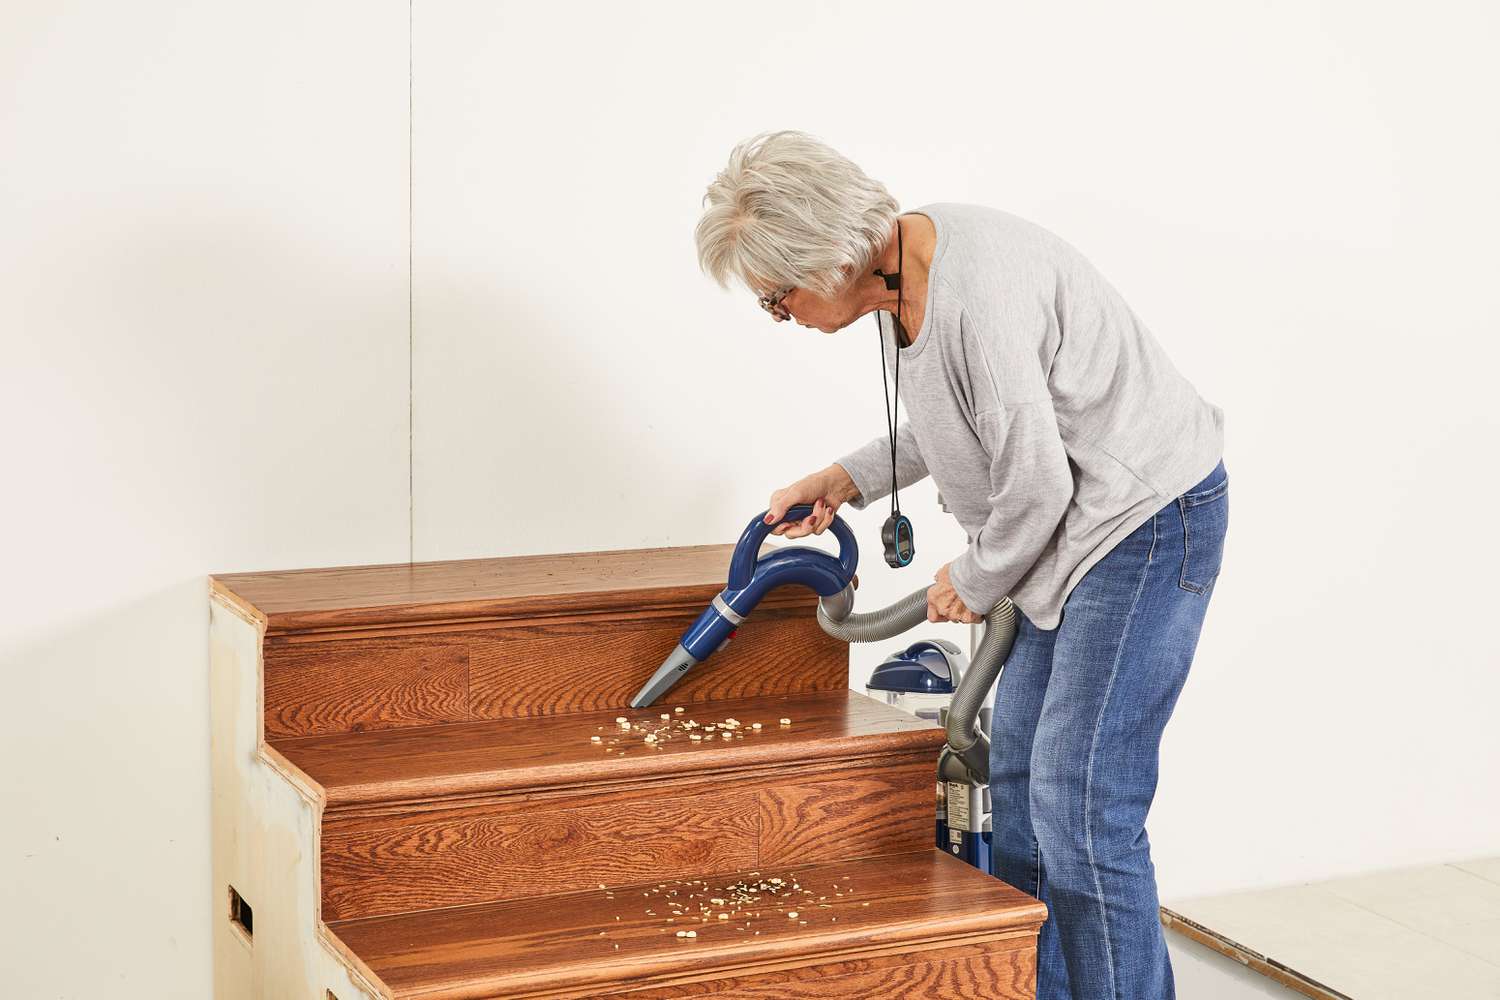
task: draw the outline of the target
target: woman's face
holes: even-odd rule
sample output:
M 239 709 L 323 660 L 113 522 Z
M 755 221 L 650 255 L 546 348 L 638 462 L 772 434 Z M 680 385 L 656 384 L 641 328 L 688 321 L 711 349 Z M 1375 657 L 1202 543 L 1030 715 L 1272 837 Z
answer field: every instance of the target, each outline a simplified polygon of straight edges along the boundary
M 859 317 L 859 311 L 848 294 L 842 294 L 833 298 L 828 298 L 808 289 L 794 288 L 780 302 L 793 320 L 805 327 L 817 329 L 825 333 L 832 333 L 849 325 Z

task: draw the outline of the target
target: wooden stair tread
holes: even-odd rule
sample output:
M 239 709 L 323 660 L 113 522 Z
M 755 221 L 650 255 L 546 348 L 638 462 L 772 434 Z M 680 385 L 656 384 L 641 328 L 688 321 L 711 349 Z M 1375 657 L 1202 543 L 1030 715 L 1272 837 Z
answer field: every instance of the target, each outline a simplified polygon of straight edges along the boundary
M 329 929 L 400 1000 L 473 1000 L 502 996 L 581 996 L 584 990 L 626 983 L 635 986 L 717 978 L 791 964 L 810 964 L 895 950 L 912 951 L 1017 933 L 1033 933 L 1045 917 L 1044 904 L 936 849 L 878 858 L 717 875 L 692 875 L 680 881 L 336 922 Z M 745 906 L 727 921 L 716 916 L 737 907 L 709 904 L 711 898 L 730 899 L 728 886 L 748 880 L 755 883 L 775 877 L 802 888 Z M 675 917 L 666 899 L 688 899 L 688 917 Z M 709 905 L 710 919 L 699 921 L 699 902 Z M 677 930 L 697 930 L 696 939 L 677 938 Z
M 396 801 L 618 781 L 853 756 L 871 756 L 940 747 L 945 739 L 941 728 L 854 691 L 838 691 L 693 703 L 679 716 L 670 700 L 646 710 L 624 709 L 274 740 L 273 747 L 324 789 L 329 805 Z M 716 724 L 731 718 L 744 724 L 741 738 L 706 737 L 695 742 L 682 732 L 681 719 Z M 650 726 L 669 726 L 658 718 L 664 712 L 673 716 L 673 736 L 652 747 L 637 732 L 627 736 L 615 721 L 618 716 Z M 754 721 L 763 724 L 759 733 L 749 729 Z M 790 726 L 779 725 L 781 717 L 793 720 Z
M 268 632 L 349 628 L 588 611 L 636 612 L 666 607 L 690 607 L 699 611 L 724 587 L 733 545 L 694 546 L 227 574 L 210 576 L 211 590 L 266 625 Z M 767 596 L 770 603 L 812 603 L 817 599 L 810 590 L 787 586 Z

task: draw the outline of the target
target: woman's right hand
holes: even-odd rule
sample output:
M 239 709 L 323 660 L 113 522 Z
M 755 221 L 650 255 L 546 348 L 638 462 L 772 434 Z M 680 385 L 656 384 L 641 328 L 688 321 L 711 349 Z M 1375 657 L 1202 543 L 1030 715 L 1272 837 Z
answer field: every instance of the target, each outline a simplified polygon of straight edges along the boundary
M 829 527 L 836 512 L 842 504 L 858 496 L 859 492 L 852 479 L 841 465 L 834 463 L 825 469 L 802 478 L 788 486 L 772 493 L 765 522 L 774 525 L 783 518 L 787 510 L 799 504 L 811 504 L 814 509 L 810 515 L 798 521 L 780 523 L 771 531 L 773 535 L 795 538 L 811 534 L 820 534 Z

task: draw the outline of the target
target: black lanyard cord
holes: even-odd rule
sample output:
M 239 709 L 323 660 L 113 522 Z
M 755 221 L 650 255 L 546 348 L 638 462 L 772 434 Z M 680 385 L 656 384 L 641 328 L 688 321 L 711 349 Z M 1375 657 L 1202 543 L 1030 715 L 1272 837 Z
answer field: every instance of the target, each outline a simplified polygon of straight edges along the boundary
M 898 296 L 897 311 L 892 324 L 892 341 L 895 348 L 894 376 L 895 388 L 895 402 L 892 406 L 891 391 L 886 376 L 884 336 L 879 317 L 880 309 L 875 312 L 881 357 L 882 384 L 885 395 L 885 406 L 883 413 L 887 423 L 890 445 L 892 486 L 891 495 L 891 510 L 893 515 L 900 515 L 900 508 L 897 487 L 897 436 L 899 401 L 899 378 L 901 343 L 896 331 L 903 329 L 901 319 L 904 304 L 902 274 L 904 255 L 901 227 L 898 219 L 896 224 L 898 241 L 898 266 L 895 274 L 886 274 L 878 269 L 874 272 L 884 278 L 888 290 L 894 286 Z

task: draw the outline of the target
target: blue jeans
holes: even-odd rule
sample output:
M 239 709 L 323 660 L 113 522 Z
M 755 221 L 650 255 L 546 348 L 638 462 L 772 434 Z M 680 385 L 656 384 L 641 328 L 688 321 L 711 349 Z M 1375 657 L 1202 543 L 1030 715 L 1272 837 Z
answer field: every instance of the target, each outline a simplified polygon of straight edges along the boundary
M 1204 480 L 1166 506 L 1118 544 L 1080 580 L 1068 598 L 1058 628 L 1042 631 L 1021 615 L 1016 642 L 998 682 L 992 720 L 991 772 L 994 875 L 1049 904 L 1038 944 L 1037 1000 L 1170 1000 L 1175 996 L 1145 824 L 1157 783 L 1160 739 L 1188 673 L 1220 566 L 1228 516 L 1227 477 L 1222 461 Z

